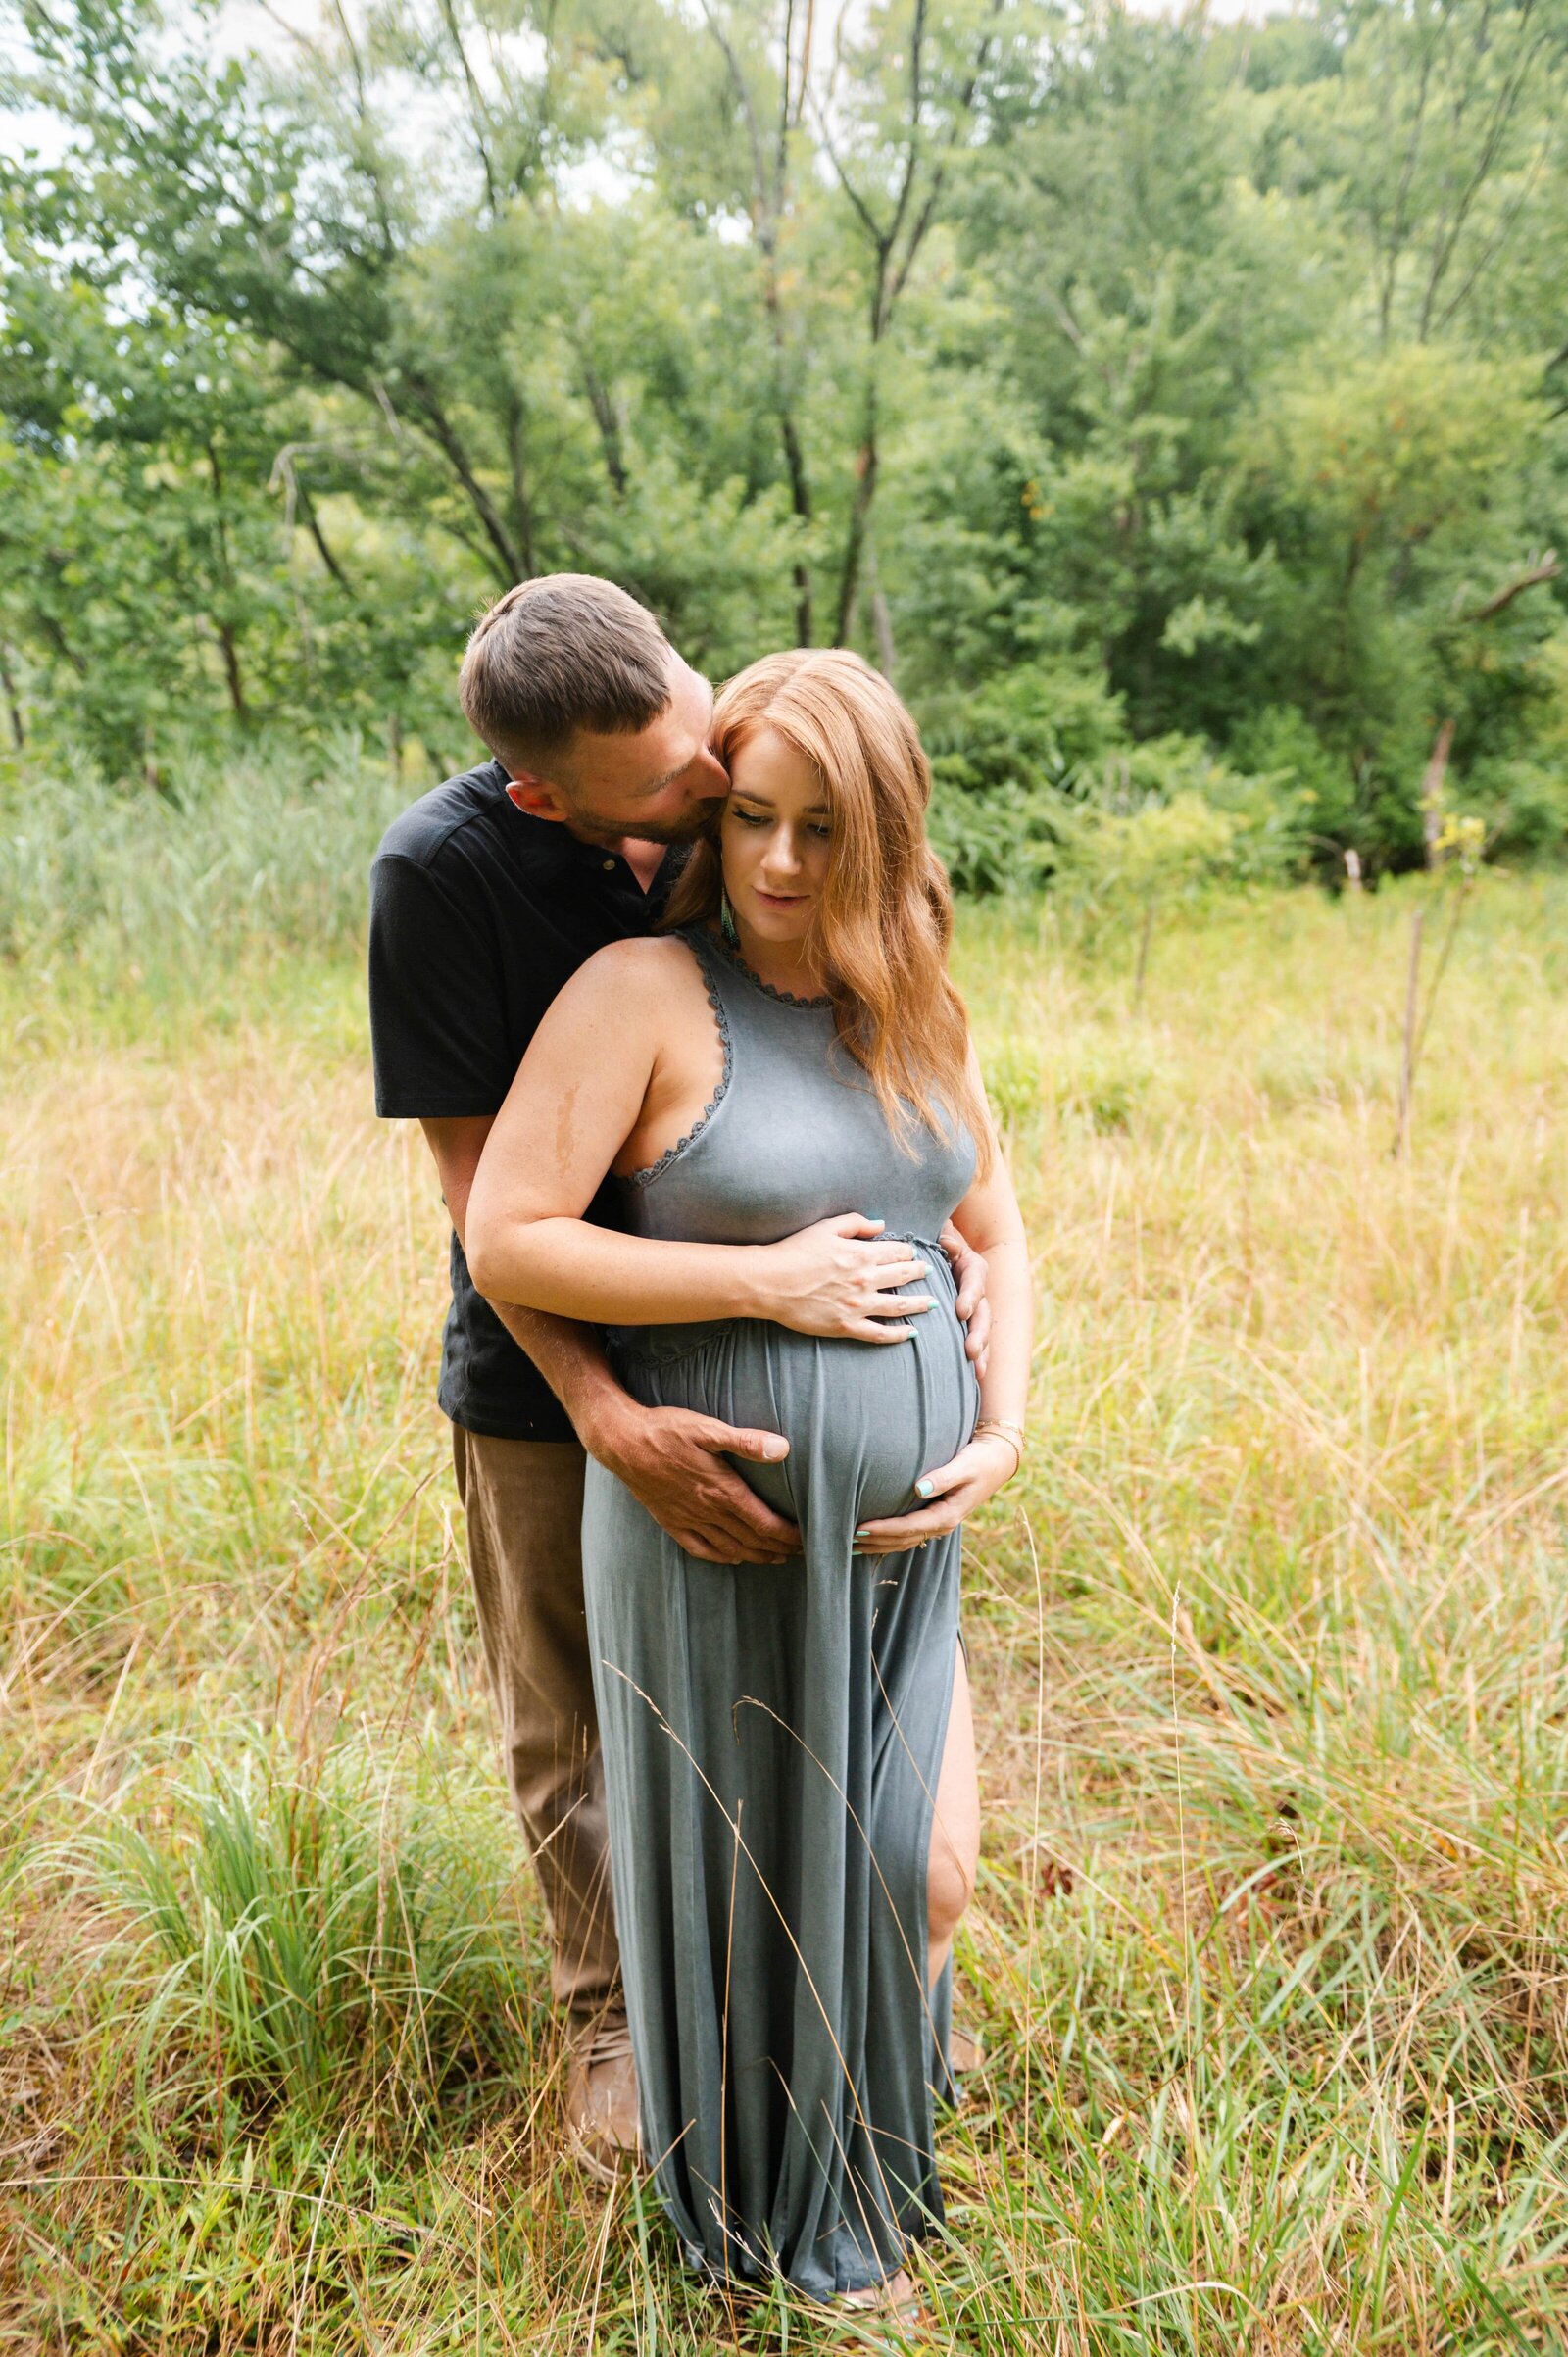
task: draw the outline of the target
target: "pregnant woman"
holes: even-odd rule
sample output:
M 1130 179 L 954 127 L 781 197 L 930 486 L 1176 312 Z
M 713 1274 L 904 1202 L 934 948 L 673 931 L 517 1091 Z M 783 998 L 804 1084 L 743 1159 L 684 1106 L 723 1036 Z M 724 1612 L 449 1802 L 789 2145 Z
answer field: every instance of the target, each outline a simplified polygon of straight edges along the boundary
M 952 1936 L 974 1882 L 979 1821 L 967 1680 L 958 1632 L 960 1519 L 1018 1469 L 1031 1308 L 1024 1236 L 946 956 L 952 905 L 924 833 L 930 775 L 912 721 L 887 682 L 848 652 L 766 658 L 732 681 L 715 707 L 712 743 L 733 783 L 714 840 L 698 844 L 670 906 L 668 936 L 605 949 L 574 976 L 540 1027 L 485 1148 L 467 1211 L 468 1262 L 484 1295 L 608 1325 L 613 1363 L 636 1398 L 783 1434 L 788 1454 L 742 1471 L 802 1532 L 801 1554 L 781 1565 L 720 1566 L 687 1554 L 606 1470 L 591 1462 L 584 1518 L 585 1591 L 608 1789 L 613 1887 L 648 2161 L 690 2261 L 722 2284 L 781 2275 L 810 2298 L 912 2307 L 907 2249 L 943 2218 L 933 2146 L 933 2090 L 946 2087 Z M 949 1218 L 989 1261 L 993 1335 L 977 1385 L 939 1235 Z M 836 1291 L 803 1309 L 787 1239 L 836 1237 Z M 608 1170 L 619 1181 L 626 1234 L 581 1218 Z

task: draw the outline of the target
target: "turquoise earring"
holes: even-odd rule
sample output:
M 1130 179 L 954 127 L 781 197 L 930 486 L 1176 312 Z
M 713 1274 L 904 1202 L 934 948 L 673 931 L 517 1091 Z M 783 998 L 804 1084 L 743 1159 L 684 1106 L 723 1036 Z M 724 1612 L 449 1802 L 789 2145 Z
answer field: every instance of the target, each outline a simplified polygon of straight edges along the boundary
M 738 934 L 733 913 L 725 892 L 721 884 L 720 899 L 720 927 L 722 936 L 731 948 L 738 948 Z

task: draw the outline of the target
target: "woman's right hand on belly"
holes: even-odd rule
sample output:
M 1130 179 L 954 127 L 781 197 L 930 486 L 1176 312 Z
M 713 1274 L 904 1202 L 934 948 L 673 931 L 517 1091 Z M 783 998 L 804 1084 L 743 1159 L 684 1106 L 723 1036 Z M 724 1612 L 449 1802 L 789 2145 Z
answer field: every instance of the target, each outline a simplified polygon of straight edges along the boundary
M 822 1220 L 773 1245 L 756 1248 L 761 1317 L 806 1335 L 889 1343 L 910 1338 L 915 1329 L 902 1320 L 935 1306 L 932 1295 L 902 1297 L 894 1289 L 926 1275 L 928 1264 L 905 1239 L 881 1239 L 882 1222 L 853 1212 Z

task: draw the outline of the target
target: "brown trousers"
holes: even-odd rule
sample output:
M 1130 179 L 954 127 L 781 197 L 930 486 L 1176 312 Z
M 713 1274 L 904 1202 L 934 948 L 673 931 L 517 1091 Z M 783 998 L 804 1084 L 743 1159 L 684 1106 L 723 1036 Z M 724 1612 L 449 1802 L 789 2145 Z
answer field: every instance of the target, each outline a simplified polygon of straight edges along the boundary
M 580 1538 L 585 1453 L 577 1443 L 540 1443 L 477 1435 L 454 1425 L 454 1457 L 486 1662 L 499 1719 L 503 1758 L 512 1796 L 540 1879 L 553 1940 L 552 1993 L 575 2017 L 587 2018 L 619 1992 L 620 1967 L 611 1892 L 606 1803 L 584 1611 Z

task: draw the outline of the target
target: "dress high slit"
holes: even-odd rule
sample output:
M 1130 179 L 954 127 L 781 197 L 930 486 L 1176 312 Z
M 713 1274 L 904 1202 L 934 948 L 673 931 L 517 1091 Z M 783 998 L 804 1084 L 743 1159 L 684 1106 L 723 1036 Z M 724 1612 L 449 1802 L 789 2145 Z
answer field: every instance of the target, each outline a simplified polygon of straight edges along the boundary
M 648 2161 L 689 2262 L 719 2283 L 783 2277 L 818 2299 L 882 2282 L 944 2215 L 934 2154 L 933 2096 L 947 2092 L 952 1962 L 927 1991 L 926 1864 L 958 1645 L 960 1533 L 896 1556 L 854 1556 L 856 1524 L 914 1508 L 913 1481 L 965 1445 L 979 1406 L 940 1231 L 972 1183 L 975 1144 L 956 1119 L 912 1128 L 904 1152 L 864 1075 L 836 1043 L 831 1006 L 771 991 L 706 930 L 683 934 L 703 972 L 724 1055 L 718 1091 L 687 1138 L 619 1188 L 627 1227 L 645 1235 L 736 1244 L 773 1242 L 828 1215 L 859 1210 L 919 1247 L 929 1272 L 906 1290 L 935 1297 L 907 1342 L 813 1338 L 757 1319 L 612 1329 L 611 1360 L 633 1397 L 786 1435 L 791 1452 L 776 1466 L 729 1460 L 802 1534 L 802 1552 L 782 1564 L 715 1565 L 686 1554 L 608 1470 L 589 1461 L 583 1531 L 586 1608 L 607 1786 L 614 1901 Z

